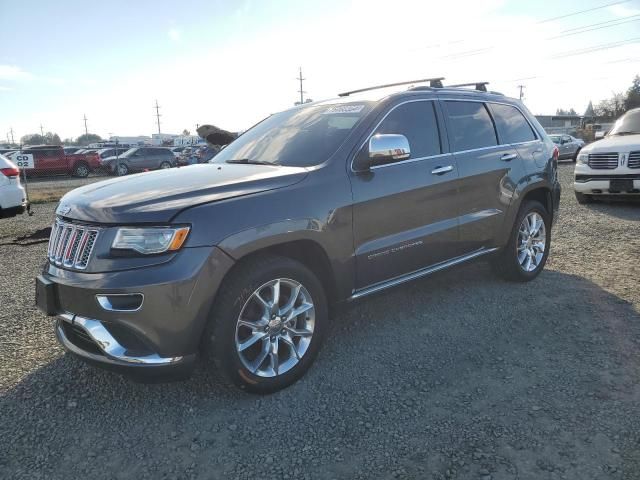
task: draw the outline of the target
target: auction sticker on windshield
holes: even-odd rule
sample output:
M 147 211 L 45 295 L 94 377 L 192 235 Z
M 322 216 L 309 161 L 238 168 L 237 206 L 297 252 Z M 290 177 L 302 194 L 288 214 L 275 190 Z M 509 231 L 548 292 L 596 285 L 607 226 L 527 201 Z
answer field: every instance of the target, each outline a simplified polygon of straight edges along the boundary
M 322 114 L 339 114 L 358 113 L 362 111 L 365 105 L 334 105 L 327 108 Z

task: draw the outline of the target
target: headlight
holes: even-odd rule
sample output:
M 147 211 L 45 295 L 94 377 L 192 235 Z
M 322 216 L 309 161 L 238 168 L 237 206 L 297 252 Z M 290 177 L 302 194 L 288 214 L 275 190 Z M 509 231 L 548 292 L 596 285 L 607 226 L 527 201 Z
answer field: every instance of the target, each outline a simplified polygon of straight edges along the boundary
M 171 251 L 179 250 L 182 246 L 186 239 L 190 229 L 189 227 L 179 227 L 175 228 L 165 227 L 151 227 L 149 228 L 121 228 L 118 230 L 112 245 L 112 249 L 132 250 L 142 254 L 156 254 Z
M 588 164 L 588 154 L 586 153 L 580 153 L 577 158 L 577 163 L 584 164 Z

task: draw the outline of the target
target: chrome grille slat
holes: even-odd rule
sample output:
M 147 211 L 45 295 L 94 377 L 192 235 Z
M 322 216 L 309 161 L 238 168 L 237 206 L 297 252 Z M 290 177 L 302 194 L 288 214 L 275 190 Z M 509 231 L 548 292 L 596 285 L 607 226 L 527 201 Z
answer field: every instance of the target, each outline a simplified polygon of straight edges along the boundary
M 588 164 L 590 168 L 595 169 L 614 169 L 618 167 L 619 157 L 619 153 L 605 153 L 589 154 L 588 160 Z
M 100 230 L 98 229 L 84 225 L 68 223 L 58 219 L 53 225 L 48 248 L 48 258 L 51 263 L 62 267 L 81 270 L 86 269 L 88 265 Z
M 628 168 L 633 169 L 639 169 L 640 167 L 640 151 L 634 151 L 629 154 L 628 161 Z

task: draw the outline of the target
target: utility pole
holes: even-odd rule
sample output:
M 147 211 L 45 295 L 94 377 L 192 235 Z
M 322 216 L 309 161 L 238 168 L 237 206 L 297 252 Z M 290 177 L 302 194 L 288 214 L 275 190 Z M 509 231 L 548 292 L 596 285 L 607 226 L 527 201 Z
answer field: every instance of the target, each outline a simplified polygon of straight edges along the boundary
M 83 117 L 85 129 L 85 136 L 89 136 L 88 135 L 87 118 L 86 115 L 85 113 Z
M 14 139 L 14 132 L 12 126 L 10 129 L 11 138 L 11 142 L 13 146 L 15 144 Z
M 159 107 L 158 102 L 156 99 L 155 105 L 157 122 L 158 130 L 158 135 L 162 134 L 161 133 L 160 124 L 160 120 Z M 161 139 L 160 140 L 161 142 Z
M 40 124 L 41 136 L 44 137 L 44 133 L 42 124 Z
M 306 80 L 302 75 L 302 70 L 300 66 L 299 68 L 299 76 L 297 79 L 300 83 L 300 91 L 299 89 L 300 97 L 300 104 L 302 105 L 304 102 L 304 93 L 306 93 L 303 89 L 303 81 Z
M 525 87 L 525 85 L 520 85 L 516 86 L 519 88 L 519 99 L 522 100 L 524 96 L 523 90 Z

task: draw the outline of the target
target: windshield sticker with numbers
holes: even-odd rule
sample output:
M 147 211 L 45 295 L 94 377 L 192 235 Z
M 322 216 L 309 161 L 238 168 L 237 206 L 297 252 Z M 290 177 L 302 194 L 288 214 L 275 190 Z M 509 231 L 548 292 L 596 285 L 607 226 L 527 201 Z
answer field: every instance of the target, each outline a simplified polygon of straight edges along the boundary
M 365 105 L 334 105 L 328 107 L 322 114 L 341 114 L 358 113 L 362 111 Z

